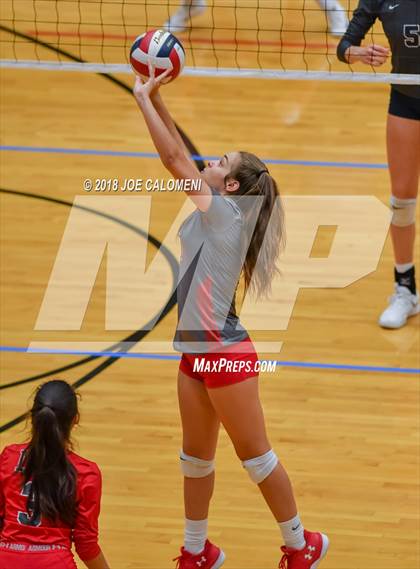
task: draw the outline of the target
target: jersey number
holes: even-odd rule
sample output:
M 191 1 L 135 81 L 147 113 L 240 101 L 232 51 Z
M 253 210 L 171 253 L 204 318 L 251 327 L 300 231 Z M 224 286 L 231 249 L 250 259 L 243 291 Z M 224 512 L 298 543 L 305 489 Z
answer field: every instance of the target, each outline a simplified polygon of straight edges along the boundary
M 30 526 L 41 526 L 41 517 L 40 515 L 35 518 L 31 517 L 28 512 L 24 512 L 18 511 L 17 520 L 21 525 Z M 25 457 L 25 450 L 23 449 L 20 453 L 20 457 L 15 469 L 15 473 L 16 472 L 24 473 L 24 470 L 23 466 Z M 21 495 L 27 498 L 29 497 L 32 483 L 33 482 L 29 481 L 24 484 L 21 493 Z M 34 505 L 31 500 L 28 504 L 29 511 L 32 509 Z
M 405 46 L 409 48 L 416 48 L 420 47 L 420 24 L 406 24 L 403 29 Z
M 40 515 L 35 518 L 30 516 L 27 512 L 18 511 L 18 515 L 17 517 L 18 521 L 21 525 L 30 526 L 41 526 L 41 517 Z M 32 483 L 33 482 L 29 481 L 23 486 L 21 493 L 22 496 L 29 497 Z M 33 504 L 29 503 L 28 505 L 29 511 L 30 511 Z

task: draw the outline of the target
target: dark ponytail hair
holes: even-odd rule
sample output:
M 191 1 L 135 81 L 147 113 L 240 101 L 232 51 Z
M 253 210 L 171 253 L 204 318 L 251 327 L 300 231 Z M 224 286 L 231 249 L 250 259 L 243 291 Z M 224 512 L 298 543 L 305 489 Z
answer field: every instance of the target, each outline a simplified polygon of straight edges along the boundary
M 66 454 L 70 444 L 70 433 L 78 414 L 77 396 L 73 388 L 65 381 L 53 380 L 44 384 L 37 390 L 32 408 L 30 412 L 32 421 L 32 436 L 24 456 L 22 464 L 23 468 L 24 484 L 31 480 L 30 492 L 28 498 L 28 511 L 32 520 L 38 519 L 41 515 L 55 522 L 59 520 L 68 525 L 73 526 L 76 512 L 76 472 Z
M 238 190 L 229 195 L 248 196 L 262 196 L 263 200 L 244 262 L 243 271 L 245 294 L 248 290 L 257 297 L 269 295 L 271 288 L 271 283 L 274 277 L 279 271 L 276 262 L 285 239 L 284 222 L 284 214 L 276 182 L 270 175 L 266 166 L 258 157 L 250 153 L 241 151 L 238 160 L 234 165 L 232 170 L 226 178 L 232 178 L 238 181 L 240 185 Z M 245 220 L 255 222 L 255 208 L 245 208 Z M 260 206 L 260 202 L 256 205 Z

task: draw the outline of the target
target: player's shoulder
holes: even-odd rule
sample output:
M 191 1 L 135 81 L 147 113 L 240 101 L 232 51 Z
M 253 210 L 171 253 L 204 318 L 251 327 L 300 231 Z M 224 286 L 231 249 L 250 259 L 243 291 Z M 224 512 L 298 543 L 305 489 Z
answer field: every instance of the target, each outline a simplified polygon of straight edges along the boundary
M 0 454 L 0 460 L 2 461 L 10 459 L 20 455 L 22 451 L 26 449 L 27 445 L 27 443 L 23 443 L 21 444 L 12 444 L 5 446 L 2 450 Z
M 80 476 L 91 474 L 100 477 L 101 473 L 99 466 L 95 462 L 88 459 L 72 451 L 68 455 L 69 460 L 71 461 L 74 467 Z
M 11 444 L 3 448 L 0 454 L 0 469 L 1 477 L 7 476 L 14 472 L 16 468 L 19 463 L 22 452 L 27 448 L 27 444 Z
M 223 199 L 236 213 L 241 214 L 241 209 L 239 206 L 239 197 L 231 196 L 228 196 L 220 198 Z
M 378 14 L 382 12 L 384 8 L 384 5 L 389 4 L 389 0 L 366 0 L 368 4 L 370 7 L 371 11 Z
M 244 196 L 223 195 L 214 188 L 210 188 L 212 195 L 212 202 L 209 209 L 220 214 L 224 210 L 231 213 L 233 212 L 240 219 L 242 212 L 239 206 L 239 200 Z
M 371 13 L 378 14 L 381 12 L 383 5 L 387 0 L 360 0 L 359 3 L 358 8 L 364 10 L 365 10 Z

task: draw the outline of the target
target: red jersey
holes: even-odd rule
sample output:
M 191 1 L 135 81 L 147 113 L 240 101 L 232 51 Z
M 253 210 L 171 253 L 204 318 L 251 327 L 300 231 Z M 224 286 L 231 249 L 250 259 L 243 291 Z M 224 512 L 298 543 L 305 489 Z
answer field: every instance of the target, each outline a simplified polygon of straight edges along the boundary
M 23 451 L 27 448 L 27 444 L 14 444 L 4 448 L 0 456 L 0 542 L 23 544 L 53 545 L 65 547 L 70 549 L 73 542 L 79 557 L 83 560 L 91 560 L 101 552 L 98 542 L 98 519 L 100 511 L 101 487 L 101 472 L 96 464 L 72 452 L 67 455 L 77 474 L 76 517 L 73 528 L 59 521 L 53 522 L 41 516 L 35 520 L 30 518 L 27 511 L 27 499 L 29 492 L 27 485 L 23 486 L 23 477 L 19 467 Z

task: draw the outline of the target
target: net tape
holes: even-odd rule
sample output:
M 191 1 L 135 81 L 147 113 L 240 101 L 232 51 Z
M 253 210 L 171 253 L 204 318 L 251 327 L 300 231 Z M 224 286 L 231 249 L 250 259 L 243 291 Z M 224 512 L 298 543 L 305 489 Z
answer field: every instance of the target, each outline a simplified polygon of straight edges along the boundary
M 406 85 L 411 84 L 420 85 L 420 75 L 381 73 L 358 73 L 317 71 L 260 69 L 250 68 L 246 69 L 202 67 L 185 67 L 182 74 L 186 76 L 201 77 L 239 78 L 258 79 L 297 80 L 322 80 L 327 81 L 350 82 L 387 83 Z M 127 64 L 112 64 L 46 61 L 30 60 L 0 60 L 0 68 L 31 69 L 47 71 L 66 71 L 100 73 L 106 74 L 133 73 L 131 66 Z

